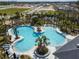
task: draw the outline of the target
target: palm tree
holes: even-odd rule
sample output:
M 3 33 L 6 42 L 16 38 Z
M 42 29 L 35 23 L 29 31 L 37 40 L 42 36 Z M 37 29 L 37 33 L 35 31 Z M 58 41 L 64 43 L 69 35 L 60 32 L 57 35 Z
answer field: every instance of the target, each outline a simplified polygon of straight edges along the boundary
M 0 22 L 2 19 L 2 13 L 0 13 Z
M 0 27 L 0 34 L 4 34 L 6 31 L 6 25 L 3 25 L 1 22 Z
M 7 20 L 7 14 L 5 13 L 2 15 L 4 16 L 2 20 L 3 20 L 3 24 L 5 25 L 5 21 Z
M 18 19 L 19 21 L 20 17 L 20 13 L 18 11 L 16 12 L 15 13 L 15 19 Z
M 9 58 L 4 49 L 2 48 L 0 48 L 0 59 L 9 59 Z
M 6 43 L 5 40 L 4 36 L 0 36 L 0 46 L 1 46 Z
M 50 43 L 46 41 L 50 39 L 46 38 L 46 36 L 42 36 L 38 38 L 37 38 L 36 42 L 38 43 L 36 45 L 38 46 L 36 50 L 37 53 L 41 55 L 43 55 L 47 53 L 48 52 L 48 48 L 46 46 Z
M 13 27 L 16 38 L 14 39 L 18 39 L 19 38 L 17 28 L 16 30 L 16 26 Z

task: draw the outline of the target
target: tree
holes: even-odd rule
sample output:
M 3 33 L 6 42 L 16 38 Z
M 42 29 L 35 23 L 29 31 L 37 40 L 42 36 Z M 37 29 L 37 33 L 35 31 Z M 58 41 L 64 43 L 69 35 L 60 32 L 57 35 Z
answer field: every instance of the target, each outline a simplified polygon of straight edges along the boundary
M 6 54 L 4 49 L 2 48 L 0 48 L 0 59 L 9 59 L 8 55 Z
M 5 36 L 0 36 L 0 46 L 1 46 L 6 43 L 6 41 L 4 37 Z
M 36 45 L 38 46 L 36 50 L 37 53 L 41 55 L 43 55 L 47 53 L 48 52 L 48 48 L 46 46 L 50 43 L 46 41 L 50 39 L 46 38 L 46 36 L 42 36 L 38 38 L 37 38 L 36 42 L 37 44 Z
M 6 25 L 3 25 L 1 22 L 0 27 L 0 34 L 2 34 L 6 32 Z
M 20 14 L 17 10 L 17 12 L 15 12 L 15 19 L 20 19 Z
M 16 28 L 16 26 L 13 27 L 16 38 L 14 39 L 19 39 L 18 32 Z
M 79 8 L 79 1 L 77 1 L 76 3 L 78 10 Z

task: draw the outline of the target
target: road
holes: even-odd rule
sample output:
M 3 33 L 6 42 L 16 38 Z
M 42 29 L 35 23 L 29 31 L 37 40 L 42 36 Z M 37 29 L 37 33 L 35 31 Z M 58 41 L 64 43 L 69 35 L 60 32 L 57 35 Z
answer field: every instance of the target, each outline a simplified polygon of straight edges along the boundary
M 40 6 L 36 8 L 32 8 L 34 9 L 30 11 L 26 14 L 32 14 L 36 11 L 43 7 L 44 6 Z

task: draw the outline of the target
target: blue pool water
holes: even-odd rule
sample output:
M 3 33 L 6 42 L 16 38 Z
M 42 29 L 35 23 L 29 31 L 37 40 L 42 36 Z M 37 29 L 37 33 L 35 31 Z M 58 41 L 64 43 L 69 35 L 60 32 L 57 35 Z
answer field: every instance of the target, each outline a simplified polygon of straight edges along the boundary
M 14 46 L 15 47 L 17 51 L 24 52 L 28 50 L 29 50 L 35 46 L 35 41 L 37 37 L 38 39 L 38 35 L 35 34 L 32 27 L 28 26 L 20 26 L 22 27 L 17 27 L 18 34 L 19 36 L 23 36 L 24 38 L 22 40 L 15 43 Z M 50 41 L 50 45 L 53 46 L 57 46 L 63 44 L 65 40 L 64 41 L 65 38 L 61 35 L 57 33 L 54 29 L 55 28 L 49 27 L 45 27 L 44 30 L 43 36 L 44 35 L 51 40 L 48 41 Z

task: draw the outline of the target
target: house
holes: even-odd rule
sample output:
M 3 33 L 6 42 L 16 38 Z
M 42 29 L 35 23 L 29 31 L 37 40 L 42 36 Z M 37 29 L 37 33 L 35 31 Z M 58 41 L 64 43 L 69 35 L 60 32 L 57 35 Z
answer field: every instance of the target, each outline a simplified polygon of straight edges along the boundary
M 57 57 L 55 58 L 62 59 L 79 59 L 79 36 L 77 36 L 77 37 L 63 46 L 54 53 L 53 54 Z

